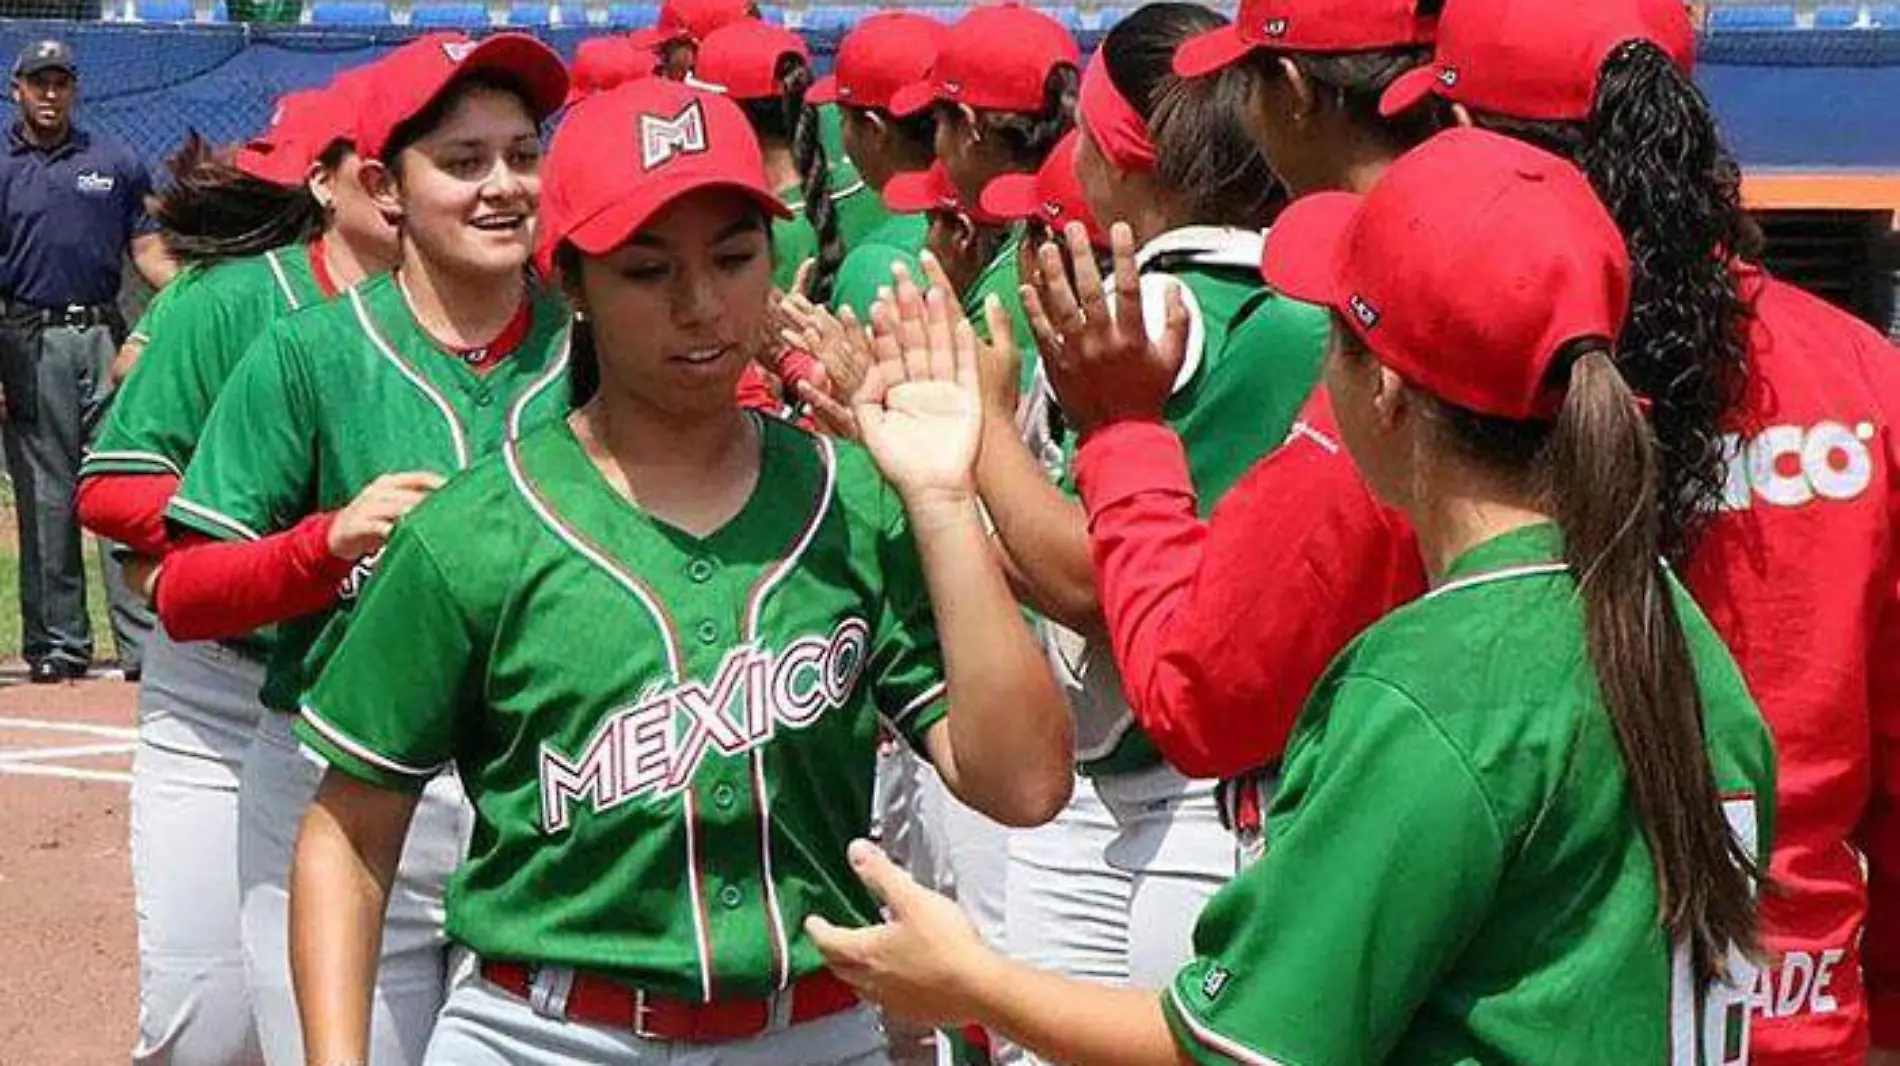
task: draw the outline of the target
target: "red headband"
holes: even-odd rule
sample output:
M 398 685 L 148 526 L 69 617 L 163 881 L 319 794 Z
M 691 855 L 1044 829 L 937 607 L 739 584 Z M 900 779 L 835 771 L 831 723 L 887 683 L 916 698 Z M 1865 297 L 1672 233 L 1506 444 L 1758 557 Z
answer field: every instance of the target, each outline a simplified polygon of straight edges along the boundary
M 1156 148 L 1149 136 L 1146 122 L 1112 82 L 1099 50 L 1086 68 L 1081 80 L 1078 101 L 1078 115 L 1090 138 L 1109 161 L 1122 171 L 1152 171 L 1156 162 Z

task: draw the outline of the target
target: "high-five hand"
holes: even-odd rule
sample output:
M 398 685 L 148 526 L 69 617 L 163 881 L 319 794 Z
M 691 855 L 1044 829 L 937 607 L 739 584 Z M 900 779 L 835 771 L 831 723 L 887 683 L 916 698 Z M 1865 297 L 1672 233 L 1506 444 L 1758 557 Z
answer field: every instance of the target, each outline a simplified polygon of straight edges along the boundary
M 894 298 L 875 312 L 877 364 L 853 399 L 853 411 L 864 445 L 916 517 L 917 506 L 945 502 L 965 507 L 976 496 L 974 469 L 980 438 L 982 410 L 978 389 L 976 338 L 968 322 L 950 308 L 950 296 L 943 288 L 921 293 L 907 271 L 899 270 Z
M 983 310 L 990 340 L 977 339 L 978 374 L 987 416 L 1013 423 L 1020 398 L 1019 381 L 1022 357 L 1016 348 L 1013 328 L 998 296 L 991 294 L 985 300 Z M 941 290 L 954 296 L 955 290 L 937 258 L 927 251 L 921 254 L 921 265 L 932 290 Z
M 972 924 L 955 903 L 921 886 L 876 847 L 861 839 L 851 844 L 848 854 L 853 870 L 885 907 L 887 922 L 865 929 L 843 929 L 818 916 L 808 917 L 804 928 L 832 971 L 867 998 L 899 1016 L 921 1025 L 955 1026 L 973 1019 L 972 994 L 989 953 Z
M 1064 233 L 1075 270 L 1073 286 L 1064 268 L 1061 253 L 1053 241 L 1040 248 L 1034 285 L 1023 285 L 1022 294 L 1029 320 L 1046 360 L 1046 372 L 1067 420 L 1084 431 L 1109 422 L 1160 416 L 1184 358 L 1189 328 L 1188 311 L 1177 287 L 1169 290 L 1164 328 L 1158 339 L 1149 338 L 1131 228 L 1118 222 L 1112 228 L 1114 312 L 1083 224 L 1071 222 Z

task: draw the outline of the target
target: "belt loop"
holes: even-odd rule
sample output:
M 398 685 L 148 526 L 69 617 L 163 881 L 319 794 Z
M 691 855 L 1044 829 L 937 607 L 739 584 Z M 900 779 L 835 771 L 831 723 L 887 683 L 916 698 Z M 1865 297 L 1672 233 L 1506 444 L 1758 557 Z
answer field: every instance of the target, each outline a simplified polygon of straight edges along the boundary
M 648 1027 L 648 1023 L 650 1007 L 647 992 L 643 989 L 634 989 L 634 1014 L 632 1028 L 634 1035 L 644 1040 L 659 1041 L 664 1039 L 654 1035 Z
M 790 1028 L 792 1024 L 795 993 L 792 987 L 776 989 L 768 998 L 768 1007 L 767 1030 L 775 1032 Z
M 529 1002 L 534 1013 L 543 1017 L 564 1021 L 567 1013 L 567 1001 L 575 979 L 575 972 L 568 967 L 544 966 L 535 968 L 530 977 Z

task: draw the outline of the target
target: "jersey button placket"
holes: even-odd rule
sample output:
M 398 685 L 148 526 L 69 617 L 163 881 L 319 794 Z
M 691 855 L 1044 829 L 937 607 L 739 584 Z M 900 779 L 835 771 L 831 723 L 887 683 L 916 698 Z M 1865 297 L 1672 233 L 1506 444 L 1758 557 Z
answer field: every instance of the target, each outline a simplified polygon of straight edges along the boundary
M 699 622 L 695 629 L 695 633 L 699 641 L 703 644 L 710 646 L 719 642 L 720 632 L 718 624 L 709 618 Z
M 729 784 L 721 782 L 712 789 L 712 798 L 715 807 L 722 811 L 729 810 L 733 807 L 736 799 L 736 790 Z
M 721 904 L 730 910 L 737 910 L 744 902 L 744 892 L 736 885 L 729 884 L 721 890 L 718 897 Z
M 687 576 L 695 584 L 705 584 L 713 578 L 716 572 L 716 565 L 710 560 L 702 557 L 692 559 L 687 568 Z

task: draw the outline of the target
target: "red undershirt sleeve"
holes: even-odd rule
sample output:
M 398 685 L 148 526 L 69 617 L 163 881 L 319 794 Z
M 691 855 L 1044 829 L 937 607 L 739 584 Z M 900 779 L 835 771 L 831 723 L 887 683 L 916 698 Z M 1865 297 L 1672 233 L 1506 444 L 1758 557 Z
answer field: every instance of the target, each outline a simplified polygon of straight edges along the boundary
M 1085 437 L 1077 457 L 1077 481 L 1089 514 L 1090 538 L 1103 614 L 1133 716 L 1171 764 L 1192 777 L 1233 777 L 1278 759 L 1308 697 L 1333 658 L 1373 621 L 1423 592 L 1426 585 L 1414 538 L 1398 518 L 1376 502 L 1337 442 L 1300 424 L 1289 442 L 1242 477 L 1205 524 L 1198 519 L 1185 454 L 1175 433 L 1158 422 L 1117 423 Z
M 180 481 L 176 475 L 166 474 L 100 474 L 82 479 L 77 492 L 76 503 L 81 526 L 103 538 L 119 543 L 148 558 L 162 558 L 170 547 L 164 512 Z
M 253 541 L 218 541 L 195 535 L 175 541 L 157 579 L 156 600 L 157 613 L 173 640 L 188 641 L 239 638 L 266 626 L 326 610 L 335 603 L 339 587 L 356 563 L 336 558 L 328 549 L 327 538 L 334 512 L 308 516 L 290 529 Z

